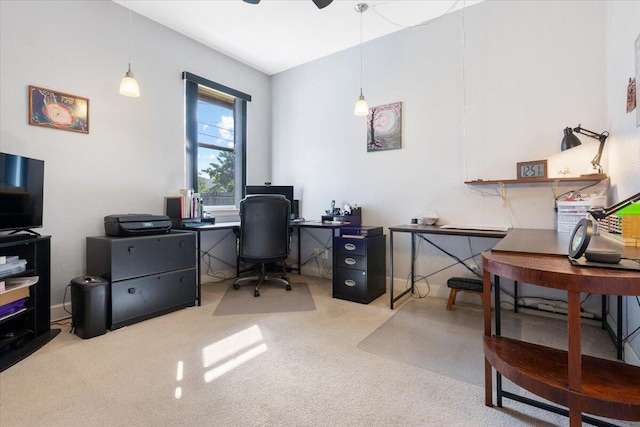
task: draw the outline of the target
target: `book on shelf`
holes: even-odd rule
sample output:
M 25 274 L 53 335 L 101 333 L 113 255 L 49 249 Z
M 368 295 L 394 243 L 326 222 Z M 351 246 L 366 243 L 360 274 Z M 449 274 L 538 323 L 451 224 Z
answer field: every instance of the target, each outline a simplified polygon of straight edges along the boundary
M 22 288 L 27 288 L 38 283 L 39 279 L 39 276 L 26 276 L 28 277 L 23 277 L 9 278 L 3 279 L 5 282 L 5 288 L 6 288 L 5 292 L 10 292 Z
M 0 320 L 3 320 L 19 313 L 26 310 L 26 297 L 7 304 L 0 306 Z
M 9 276 L 20 273 L 26 270 L 27 261 L 23 259 L 18 259 L 16 256 L 16 259 L 4 264 L 0 264 L 0 278 Z
M 197 218 L 201 217 L 202 206 L 200 194 L 191 189 L 181 189 L 178 195 L 165 196 L 165 214 L 171 218 Z
M 13 256 L 6 255 L 2 255 L 1 257 L 0 255 L 0 265 L 15 263 L 19 258 L 17 255 Z

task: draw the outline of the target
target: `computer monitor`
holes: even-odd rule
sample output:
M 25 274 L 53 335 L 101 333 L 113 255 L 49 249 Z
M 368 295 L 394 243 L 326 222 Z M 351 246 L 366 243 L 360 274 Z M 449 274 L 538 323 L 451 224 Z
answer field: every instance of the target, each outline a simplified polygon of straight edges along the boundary
M 294 186 L 271 186 L 273 185 L 256 186 L 248 185 L 245 189 L 245 195 L 269 194 L 276 195 L 282 195 L 286 197 L 289 201 L 291 206 L 291 219 L 296 219 L 297 213 L 294 207 Z

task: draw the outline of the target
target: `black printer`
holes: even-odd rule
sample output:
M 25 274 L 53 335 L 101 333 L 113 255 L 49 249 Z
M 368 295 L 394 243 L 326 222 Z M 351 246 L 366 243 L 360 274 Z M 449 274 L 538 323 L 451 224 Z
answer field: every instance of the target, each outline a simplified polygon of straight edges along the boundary
M 118 237 L 147 235 L 160 234 L 166 234 L 170 232 L 172 224 L 168 216 L 144 214 L 123 214 L 119 215 L 109 215 L 104 217 L 105 233 L 108 236 L 114 236 Z

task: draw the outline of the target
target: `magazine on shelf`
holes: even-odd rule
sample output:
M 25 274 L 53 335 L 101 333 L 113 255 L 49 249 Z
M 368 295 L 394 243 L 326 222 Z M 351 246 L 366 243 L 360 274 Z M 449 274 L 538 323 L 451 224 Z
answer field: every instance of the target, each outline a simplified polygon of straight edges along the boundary
M 33 285 L 37 284 L 38 280 L 39 280 L 39 276 L 27 276 L 29 277 L 6 278 L 2 279 L 5 283 L 4 290 L 0 292 L 1 293 L 6 293 L 14 291 L 21 288 L 26 288 Z

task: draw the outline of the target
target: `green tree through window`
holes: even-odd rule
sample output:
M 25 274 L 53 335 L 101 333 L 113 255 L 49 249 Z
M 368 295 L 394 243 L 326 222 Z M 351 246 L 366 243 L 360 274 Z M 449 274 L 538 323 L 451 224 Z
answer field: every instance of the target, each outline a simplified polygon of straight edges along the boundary
M 217 158 L 217 163 L 210 163 L 206 169 L 201 170 L 201 173 L 207 174 L 211 184 L 211 188 L 215 188 L 217 191 L 229 193 L 233 193 L 235 186 L 234 175 L 235 177 L 235 158 L 234 154 L 226 151 L 221 151 Z M 210 190 L 206 186 L 206 180 L 202 179 L 200 182 L 199 191 L 201 194 Z

